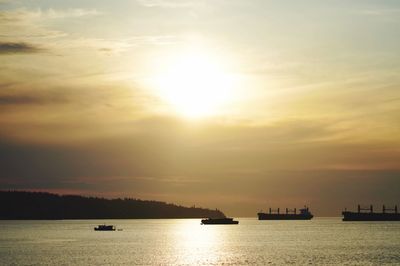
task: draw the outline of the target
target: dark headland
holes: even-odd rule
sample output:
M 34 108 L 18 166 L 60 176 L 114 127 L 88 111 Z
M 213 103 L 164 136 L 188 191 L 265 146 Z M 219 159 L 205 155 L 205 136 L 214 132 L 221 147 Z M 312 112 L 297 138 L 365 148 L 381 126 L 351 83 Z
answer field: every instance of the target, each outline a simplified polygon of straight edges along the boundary
M 127 198 L 121 199 L 110 199 L 69 195 L 60 195 L 42 192 L 1 191 L 0 192 L 0 219 L 5 220 L 42 220 L 65 219 L 150 219 L 173 218 L 202 218 L 206 217 L 221 218 L 225 216 L 221 211 L 202 208 L 190 207 L 185 207 L 158 201 L 151 201 Z

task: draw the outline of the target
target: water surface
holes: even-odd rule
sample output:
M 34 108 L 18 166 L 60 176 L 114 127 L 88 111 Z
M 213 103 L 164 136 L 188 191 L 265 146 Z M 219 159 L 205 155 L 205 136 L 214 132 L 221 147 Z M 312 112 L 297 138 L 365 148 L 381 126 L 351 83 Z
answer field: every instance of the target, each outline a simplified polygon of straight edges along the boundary
M 109 264 L 152 265 L 271 265 L 291 264 L 336 265 L 340 264 L 355 265 L 400 265 L 400 222 L 343 222 L 338 218 L 319 218 L 308 221 L 260 221 L 249 218 L 242 218 L 239 225 L 200 225 L 200 219 L 191 219 L 175 220 L 171 219 L 153 220 L 74 220 L 52 221 L 0 221 L 0 265 L 105 265 Z M 106 232 L 93 231 L 93 227 L 103 223 L 113 224 L 124 231 Z

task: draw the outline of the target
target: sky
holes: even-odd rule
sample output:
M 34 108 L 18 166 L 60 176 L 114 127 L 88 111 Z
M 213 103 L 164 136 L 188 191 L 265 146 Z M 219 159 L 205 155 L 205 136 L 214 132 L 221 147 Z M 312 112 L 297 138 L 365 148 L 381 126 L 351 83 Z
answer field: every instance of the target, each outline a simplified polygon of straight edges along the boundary
M 0 0 L 0 189 L 27 190 L 109 197 L 129 197 L 164 201 L 190 206 L 217 208 L 232 216 L 254 216 L 261 209 L 309 206 L 317 216 L 339 216 L 341 210 L 355 208 L 357 204 L 399 204 L 400 192 L 400 2 L 387 0 L 332 1 L 230 0 L 128 0 L 111 1 Z

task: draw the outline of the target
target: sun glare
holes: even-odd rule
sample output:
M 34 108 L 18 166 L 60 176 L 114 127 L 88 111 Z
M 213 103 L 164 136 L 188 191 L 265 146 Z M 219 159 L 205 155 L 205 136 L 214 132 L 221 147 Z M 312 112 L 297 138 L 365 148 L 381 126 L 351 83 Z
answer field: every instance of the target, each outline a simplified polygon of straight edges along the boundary
M 175 111 L 184 116 L 193 118 L 214 115 L 218 113 L 225 105 L 231 101 L 234 94 L 234 84 L 233 75 L 228 73 L 221 62 L 203 53 L 193 52 L 191 53 L 186 53 L 175 56 L 169 59 L 155 79 L 156 89 L 163 100 L 167 102 Z

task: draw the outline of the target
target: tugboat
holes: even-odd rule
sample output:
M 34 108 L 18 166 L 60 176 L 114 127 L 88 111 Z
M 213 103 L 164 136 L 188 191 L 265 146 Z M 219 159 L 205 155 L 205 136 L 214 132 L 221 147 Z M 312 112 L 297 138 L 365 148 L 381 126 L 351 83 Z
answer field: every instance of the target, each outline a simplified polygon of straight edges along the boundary
M 111 225 L 107 225 L 103 224 L 105 225 L 99 225 L 93 229 L 96 231 L 114 231 L 116 230 L 115 226 Z
M 371 204 L 369 208 L 363 208 L 359 205 L 358 204 L 357 212 L 353 212 L 349 211 L 346 210 L 342 212 L 343 217 L 342 221 L 400 221 L 400 213 L 398 213 L 397 205 L 394 206 L 394 208 L 386 208 L 384 204 L 382 210 L 382 211 L 383 212 L 379 213 L 373 211 L 373 204 L 372 206 Z
M 240 222 L 238 221 L 232 220 L 235 218 L 230 218 L 224 217 L 226 218 L 212 218 L 202 219 L 201 222 L 202 225 L 217 224 L 237 224 Z
M 305 206 L 304 208 L 300 209 L 300 213 L 297 213 L 296 207 L 292 210 L 286 208 L 286 212 L 284 213 L 280 213 L 280 209 L 272 210 L 270 207 L 268 213 L 259 212 L 257 215 L 258 215 L 258 220 L 310 220 L 314 217 L 313 216 L 309 210 L 309 208 Z

